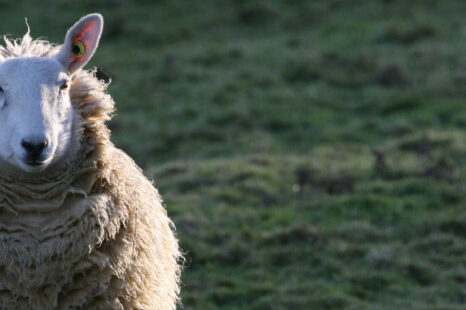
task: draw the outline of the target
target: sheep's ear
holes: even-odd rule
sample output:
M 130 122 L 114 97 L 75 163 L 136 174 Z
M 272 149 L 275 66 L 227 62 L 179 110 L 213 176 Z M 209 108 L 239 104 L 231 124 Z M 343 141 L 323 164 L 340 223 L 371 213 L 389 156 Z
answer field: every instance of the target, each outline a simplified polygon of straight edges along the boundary
M 69 74 L 73 73 L 84 66 L 90 59 L 93 55 L 98 45 L 103 27 L 103 19 L 101 15 L 96 13 L 94 14 L 90 14 L 82 18 L 72 27 L 68 31 L 66 35 L 65 41 L 59 52 L 54 57 L 62 64 Z

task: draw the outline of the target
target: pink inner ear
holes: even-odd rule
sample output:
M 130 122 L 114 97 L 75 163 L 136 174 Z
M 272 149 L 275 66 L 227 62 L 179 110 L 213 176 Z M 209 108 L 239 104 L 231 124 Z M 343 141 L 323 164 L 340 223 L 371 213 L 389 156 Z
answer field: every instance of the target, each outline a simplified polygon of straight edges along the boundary
M 91 20 L 84 25 L 81 32 L 74 37 L 72 42 L 75 43 L 73 42 L 81 41 L 85 47 L 85 51 L 83 55 L 79 57 L 73 55 L 71 56 L 75 59 L 75 63 L 77 61 L 83 61 L 88 53 L 89 49 L 96 38 L 96 34 L 95 30 L 97 26 L 97 22 L 93 20 Z

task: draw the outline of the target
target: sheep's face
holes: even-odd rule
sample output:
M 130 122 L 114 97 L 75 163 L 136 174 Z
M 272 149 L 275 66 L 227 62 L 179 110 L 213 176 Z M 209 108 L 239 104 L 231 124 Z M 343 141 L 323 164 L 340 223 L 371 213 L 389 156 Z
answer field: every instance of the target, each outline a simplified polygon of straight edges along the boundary
M 89 61 L 97 47 L 103 27 L 103 20 L 100 14 L 90 14 L 81 19 L 68 31 L 63 45 L 56 55 L 49 58 L 43 57 L 23 56 L 7 59 L 0 63 L 0 159 L 27 172 L 36 173 L 43 171 L 61 160 L 71 156 L 66 156 L 72 148 L 74 126 L 73 121 L 73 109 L 71 105 L 68 86 L 73 73 L 80 69 Z
M 0 65 L 0 155 L 3 160 L 16 165 L 26 171 L 31 172 L 44 170 L 53 162 L 59 161 L 68 150 L 72 136 L 73 113 L 68 90 L 69 76 L 60 63 L 53 58 L 27 57 L 20 57 L 7 60 Z

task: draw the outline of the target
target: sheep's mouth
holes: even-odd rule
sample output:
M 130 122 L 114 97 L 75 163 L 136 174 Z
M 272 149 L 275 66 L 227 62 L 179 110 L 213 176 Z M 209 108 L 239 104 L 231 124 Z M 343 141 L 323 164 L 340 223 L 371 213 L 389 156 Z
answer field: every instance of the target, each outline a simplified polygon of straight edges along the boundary
M 49 165 L 51 161 L 51 159 L 43 160 L 34 160 L 28 159 L 30 160 L 20 160 L 19 162 L 20 167 L 27 172 L 34 173 L 41 172 L 45 170 Z
M 26 164 L 33 167 L 38 167 L 43 165 L 47 162 L 43 161 L 37 161 L 33 160 L 35 161 L 26 161 Z
M 42 166 L 45 166 L 51 162 L 53 158 L 53 156 L 47 157 L 44 156 L 34 157 L 29 156 L 25 158 L 24 157 L 23 162 L 28 166 L 34 168 L 38 168 Z

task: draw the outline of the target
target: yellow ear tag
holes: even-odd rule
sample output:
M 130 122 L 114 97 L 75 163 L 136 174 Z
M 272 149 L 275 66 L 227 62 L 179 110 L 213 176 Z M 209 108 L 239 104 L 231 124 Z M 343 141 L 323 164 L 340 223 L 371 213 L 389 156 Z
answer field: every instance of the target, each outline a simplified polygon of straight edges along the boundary
M 72 44 L 72 50 L 73 56 L 78 58 L 83 56 L 85 52 L 85 48 L 84 44 L 80 41 L 77 41 Z

